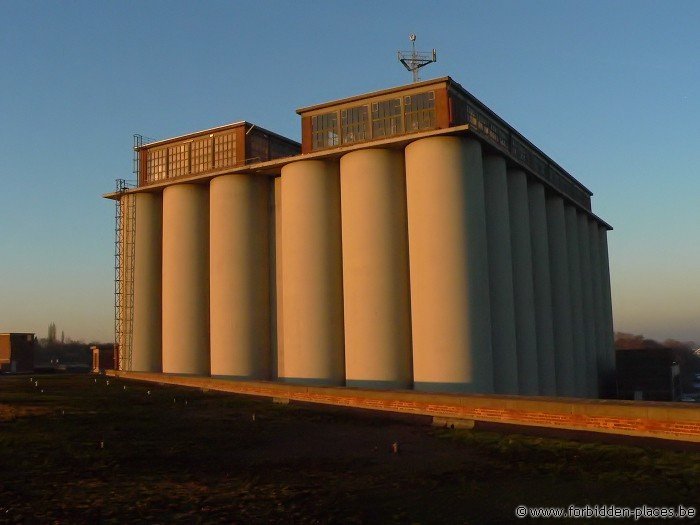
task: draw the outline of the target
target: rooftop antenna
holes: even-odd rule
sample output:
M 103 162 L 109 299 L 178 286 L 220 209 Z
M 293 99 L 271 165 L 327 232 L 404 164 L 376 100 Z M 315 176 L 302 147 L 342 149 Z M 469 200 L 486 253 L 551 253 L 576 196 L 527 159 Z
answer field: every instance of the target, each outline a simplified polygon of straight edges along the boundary
M 432 49 L 432 54 L 425 52 L 417 52 L 415 48 L 416 35 L 412 33 L 408 36 L 412 44 L 412 51 L 398 51 L 398 60 L 404 65 L 407 70 L 412 72 L 413 78 L 413 82 L 418 82 L 420 79 L 418 73 L 418 69 L 436 61 L 436 50 Z

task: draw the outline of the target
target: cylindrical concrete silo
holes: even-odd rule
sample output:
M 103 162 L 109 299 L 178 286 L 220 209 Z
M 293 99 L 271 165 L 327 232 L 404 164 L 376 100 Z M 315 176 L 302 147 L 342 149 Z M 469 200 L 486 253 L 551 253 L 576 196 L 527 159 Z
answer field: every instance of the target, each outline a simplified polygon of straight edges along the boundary
M 483 161 L 487 240 L 491 315 L 491 332 L 495 393 L 518 394 L 518 360 L 516 346 L 515 314 L 510 219 L 508 197 L 508 187 L 505 158 L 497 155 L 487 155 Z
M 411 330 L 404 155 L 402 150 L 374 149 L 363 149 L 343 155 L 340 162 L 345 353 L 346 385 L 376 388 L 409 388 L 412 383 Z
M 274 268 L 272 269 L 274 274 L 274 294 L 271 295 L 272 303 L 271 307 L 274 320 L 274 347 L 272 366 L 272 378 L 275 379 L 279 378 L 279 370 L 284 370 L 283 303 L 283 285 L 282 272 L 283 268 L 282 249 L 282 206 L 281 177 L 275 177 L 273 184 L 273 207 L 274 222 L 271 226 L 271 231 L 274 231 Z
M 552 299 L 552 289 L 550 275 L 549 240 L 546 209 L 545 188 L 540 182 L 533 181 L 528 183 L 529 213 L 533 268 L 533 277 L 537 342 L 539 391 L 541 395 L 552 396 L 556 395 L 556 375 Z
M 598 398 L 598 387 L 596 350 L 595 314 L 593 304 L 593 285 L 591 273 L 591 261 L 588 222 L 588 216 L 582 212 L 577 213 L 579 248 L 581 277 L 582 299 L 586 349 L 586 363 L 587 397 Z
M 133 334 L 132 371 L 155 372 L 162 372 L 162 309 L 161 305 L 162 257 L 162 193 L 139 193 L 133 196 L 136 200 L 135 218 L 134 261 Z
M 491 331 L 489 297 L 489 284 L 481 146 L 477 140 L 460 137 L 431 137 L 414 141 L 406 147 L 407 198 L 414 377 L 414 388 L 421 390 L 476 392 L 493 392 L 493 371 L 491 351 Z
M 612 307 L 608 244 L 607 241 L 607 229 L 604 225 L 599 225 L 600 252 L 601 264 L 601 283 L 604 327 L 603 338 L 605 361 L 605 367 L 607 372 L 609 395 L 613 395 L 615 368 L 615 356 Z
M 509 214 L 510 212 L 510 225 L 515 317 L 519 394 L 524 395 L 537 395 L 539 391 L 539 376 L 537 342 L 537 331 L 535 294 L 533 280 L 533 266 L 528 195 L 527 175 L 521 169 L 507 171 Z
M 550 271 L 552 291 L 552 300 L 557 394 L 561 396 L 576 396 L 573 335 L 572 330 L 571 299 L 569 280 L 569 271 L 567 249 L 566 227 L 563 198 L 557 195 L 551 194 L 546 197 L 549 249 Z
M 607 364 L 605 334 L 606 330 L 605 326 L 603 294 L 601 265 L 601 249 L 598 225 L 595 219 L 589 218 L 588 222 L 589 236 L 589 241 L 591 260 L 591 269 L 594 313 L 595 321 L 595 348 L 599 395 L 603 396 L 607 394 Z
M 163 293 L 162 316 L 163 373 L 208 375 L 210 370 L 209 347 L 209 207 L 207 186 L 192 184 L 177 184 L 165 188 L 163 194 Z
M 342 263 L 341 246 L 340 185 L 338 163 L 331 161 L 309 160 L 290 163 L 282 168 L 282 244 L 283 320 L 284 356 L 280 363 L 279 374 L 281 380 L 310 384 L 344 384 Z
M 270 379 L 269 214 L 268 206 L 270 181 L 265 177 L 246 174 L 232 174 L 214 178 L 210 183 L 210 309 L 211 375 L 247 379 Z
M 572 329 L 574 356 L 574 373 L 576 392 L 576 397 L 587 397 L 587 392 L 586 339 L 584 319 L 581 279 L 580 252 L 580 242 L 578 236 L 577 212 L 575 207 L 569 204 L 565 204 L 565 213 L 568 265 L 572 320 Z

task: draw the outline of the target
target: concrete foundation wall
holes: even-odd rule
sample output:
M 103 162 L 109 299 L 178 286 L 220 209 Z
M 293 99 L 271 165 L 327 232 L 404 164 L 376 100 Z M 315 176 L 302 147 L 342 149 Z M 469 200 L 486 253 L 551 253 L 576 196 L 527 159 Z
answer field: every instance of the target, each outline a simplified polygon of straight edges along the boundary
M 700 411 L 686 404 L 675 403 L 624 401 L 494 395 L 466 395 L 442 394 L 408 391 L 404 392 L 293 385 L 267 382 L 252 382 L 228 381 L 206 378 L 107 371 L 109 375 L 135 380 L 186 386 L 195 388 L 288 400 L 371 410 L 415 414 L 456 420 L 492 422 L 518 425 L 518 433 L 529 427 L 538 427 L 606 433 L 690 442 L 700 442 Z

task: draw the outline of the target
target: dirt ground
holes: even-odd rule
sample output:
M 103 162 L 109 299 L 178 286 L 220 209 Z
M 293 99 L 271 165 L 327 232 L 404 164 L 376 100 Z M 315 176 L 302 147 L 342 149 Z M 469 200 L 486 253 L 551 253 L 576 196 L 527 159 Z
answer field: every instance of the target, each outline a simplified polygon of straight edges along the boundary
M 274 404 L 270 400 L 82 375 L 0 376 L 0 523 L 458 523 L 481 524 L 545 522 L 550 520 L 516 520 L 515 506 L 617 505 L 622 506 L 694 506 L 700 510 L 700 453 L 478 431 L 441 429 L 385 416 L 346 412 L 340 409 Z M 557 519 L 557 523 L 587 523 L 583 520 Z

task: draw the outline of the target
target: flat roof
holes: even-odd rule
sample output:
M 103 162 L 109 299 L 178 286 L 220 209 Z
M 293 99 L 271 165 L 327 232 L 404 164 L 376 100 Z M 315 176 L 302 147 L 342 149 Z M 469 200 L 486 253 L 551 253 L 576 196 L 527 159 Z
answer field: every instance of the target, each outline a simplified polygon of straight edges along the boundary
M 244 120 L 218 126 L 164 139 L 146 143 L 141 146 L 133 148 L 139 150 L 163 145 L 169 143 L 197 137 L 207 133 L 214 133 L 242 126 L 250 126 L 249 130 L 254 129 L 259 130 L 264 133 L 298 146 L 301 147 L 300 143 L 289 138 Z
M 388 139 L 363 142 L 350 145 L 342 145 L 309 153 L 289 156 L 205 173 L 169 179 L 131 189 L 127 192 L 155 191 L 167 185 L 188 182 L 203 182 L 223 173 L 249 172 L 265 175 L 278 175 L 282 166 L 296 160 L 320 157 L 335 157 L 356 149 L 381 146 L 390 147 L 398 147 L 416 139 L 431 135 L 474 133 L 470 125 L 458 125 L 450 128 L 443 128 L 421 133 L 414 133 L 392 137 Z M 349 103 L 432 86 L 441 85 L 463 97 L 494 121 L 535 154 L 544 158 L 557 175 L 577 187 L 591 197 L 593 193 L 565 169 L 456 81 L 448 75 L 436 78 L 402 85 L 317 104 L 297 109 L 296 113 L 301 115 L 316 110 L 343 105 Z M 250 126 L 246 133 L 254 129 L 297 146 L 302 145 L 298 142 L 243 120 L 182 135 L 148 143 L 134 149 L 138 150 L 145 149 L 201 136 L 208 133 L 214 133 L 242 126 Z M 544 179 L 547 186 L 560 193 L 609 229 L 613 228 L 571 196 Z M 515 163 L 525 166 L 521 160 L 515 159 L 511 151 L 505 152 Z M 118 199 L 119 192 L 104 194 L 105 198 Z M 539 179 L 544 177 L 540 174 L 536 174 Z M 528 171 L 533 171 L 531 167 L 527 167 Z
M 453 87 L 473 102 L 480 106 L 480 108 L 486 112 L 500 123 L 516 134 L 520 140 L 524 142 L 530 147 L 543 156 L 557 168 L 565 174 L 569 179 L 583 190 L 590 196 L 594 195 L 590 190 L 574 177 L 564 168 L 547 154 L 521 134 L 515 127 L 511 125 L 467 90 L 460 84 L 449 77 L 445 77 L 449 85 Z
M 517 136 L 518 139 L 544 157 L 569 180 L 590 196 L 594 195 L 590 190 L 547 154 L 522 135 L 515 127 L 511 125 L 461 85 L 449 76 L 445 76 L 416 83 L 403 84 L 403 85 L 330 101 L 297 109 L 297 114 L 301 115 L 308 112 L 340 105 L 348 103 L 404 91 L 444 83 L 453 88 L 499 123 Z M 368 144 L 373 142 L 369 140 Z
M 385 95 L 410 89 L 418 88 L 440 83 L 453 81 L 450 76 L 445 76 L 434 79 L 413 83 L 393 87 L 344 98 L 318 104 L 297 109 L 295 113 L 300 114 L 323 108 L 347 103 L 368 98 Z

